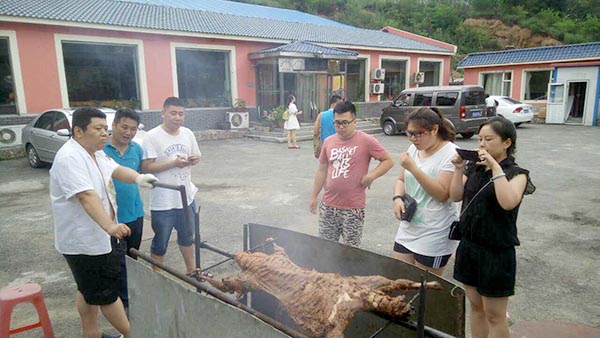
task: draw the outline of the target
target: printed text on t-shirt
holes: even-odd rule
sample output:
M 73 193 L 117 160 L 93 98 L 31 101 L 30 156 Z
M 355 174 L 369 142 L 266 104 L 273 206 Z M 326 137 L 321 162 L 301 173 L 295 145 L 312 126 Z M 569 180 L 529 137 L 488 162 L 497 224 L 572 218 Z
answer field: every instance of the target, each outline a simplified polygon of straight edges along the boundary
M 334 179 L 341 177 L 348 178 L 350 169 L 350 160 L 352 156 L 356 153 L 358 146 L 348 147 L 344 146 L 339 148 L 331 148 L 331 154 L 329 160 L 332 164 L 333 169 L 331 178 Z

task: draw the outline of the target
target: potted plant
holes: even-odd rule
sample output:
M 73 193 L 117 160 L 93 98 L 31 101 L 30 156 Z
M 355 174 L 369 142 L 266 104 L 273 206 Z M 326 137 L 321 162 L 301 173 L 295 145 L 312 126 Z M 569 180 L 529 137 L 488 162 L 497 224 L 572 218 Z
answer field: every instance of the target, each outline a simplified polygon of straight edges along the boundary
M 237 98 L 235 101 L 231 111 L 234 112 L 247 112 L 246 104 L 245 100 L 241 99 L 242 98 Z
M 283 118 L 283 113 L 285 109 L 283 105 L 279 105 L 281 106 L 274 107 L 271 111 L 272 112 L 267 115 L 267 119 L 268 119 L 273 122 L 272 123 L 273 127 L 276 127 L 283 128 L 285 122 Z

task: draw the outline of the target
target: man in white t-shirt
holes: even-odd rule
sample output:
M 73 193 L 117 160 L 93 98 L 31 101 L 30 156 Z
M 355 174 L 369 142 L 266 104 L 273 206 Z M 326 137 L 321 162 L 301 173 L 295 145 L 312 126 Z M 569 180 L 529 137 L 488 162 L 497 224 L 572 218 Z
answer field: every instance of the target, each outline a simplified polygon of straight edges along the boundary
M 96 108 L 80 108 L 73 113 L 72 124 L 72 138 L 59 149 L 50 172 L 50 197 L 54 217 L 55 247 L 65 258 L 72 272 L 77 285 L 76 305 L 80 315 L 83 332 L 83 337 L 110 337 L 99 333 L 97 316 L 99 308 L 110 323 L 127 338 L 129 334 L 129 323 L 119 296 L 120 251 L 115 249 L 117 241 L 130 235 L 130 230 L 125 224 L 117 222 L 116 217 L 117 208 L 112 178 L 128 183 L 136 182 L 139 186 L 151 188 L 156 179 L 153 175 L 142 175 L 126 167 L 120 166 L 102 151 L 108 138 L 106 115 Z M 111 236 L 115 237 L 111 244 Z
M 198 190 L 191 180 L 191 168 L 199 162 L 201 154 L 195 136 L 191 130 L 183 126 L 185 119 L 184 103 L 180 98 L 170 97 L 165 100 L 162 111 L 163 123 L 146 134 L 143 142 L 144 154 L 142 164 L 143 171 L 156 174 L 162 183 L 174 185 L 184 185 L 186 189 L 188 210 L 193 214 L 196 208 L 194 198 Z M 158 261 L 163 263 L 172 230 L 177 229 L 177 240 L 188 274 L 192 274 L 196 271 L 194 259 L 194 239 L 193 224 L 185 223 L 186 215 L 179 191 L 160 188 L 156 188 L 151 191 L 150 200 L 150 207 L 152 218 L 151 225 L 155 234 L 151 246 L 151 257 Z M 194 215 L 188 215 L 189 219 L 195 219 Z

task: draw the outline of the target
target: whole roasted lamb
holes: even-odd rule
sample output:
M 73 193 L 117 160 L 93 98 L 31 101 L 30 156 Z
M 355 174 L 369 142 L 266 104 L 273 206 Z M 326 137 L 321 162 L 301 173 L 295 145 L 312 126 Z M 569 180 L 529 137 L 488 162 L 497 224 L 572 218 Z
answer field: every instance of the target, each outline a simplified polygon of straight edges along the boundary
M 258 290 L 269 293 L 278 300 L 303 333 L 315 337 L 344 337 L 344 330 L 357 311 L 371 311 L 380 312 L 392 317 L 401 318 L 409 314 L 410 308 L 404 301 L 405 295 L 393 297 L 387 295 L 394 291 L 420 288 L 421 283 L 403 279 L 391 280 L 381 276 L 343 276 L 333 273 L 324 273 L 299 267 L 290 260 L 283 248 L 273 243 L 274 253 L 269 255 L 261 252 L 248 253 L 242 252 L 234 255 L 234 259 L 242 270 L 239 274 L 218 280 L 206 276 L 202 277 L 215 287 L 225 292 L 235 292 L 239 298 L 244 292 Z M 436 282 L 428 282 L 426 288 L 441 289 L 440 284 Z

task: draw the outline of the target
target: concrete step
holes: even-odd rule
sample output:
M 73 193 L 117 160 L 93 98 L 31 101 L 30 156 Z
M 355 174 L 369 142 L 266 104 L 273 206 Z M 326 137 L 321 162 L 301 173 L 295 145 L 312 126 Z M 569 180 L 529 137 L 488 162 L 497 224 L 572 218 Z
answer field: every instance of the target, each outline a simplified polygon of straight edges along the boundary
M 260 126 L 252 126 L 245 137 L 253 138 L 261 141 L 279 143 L 283 143 L 287 142 L 287 131 L 281 128 L 276 128 L 270 131 L 262 131 Z M 381 128 L 378 120 L 370 119 L 357 121 L 357 129 L 369 134 L 377 134 L 382 132 Z M 302 122 L 301 129 L 297 131 L 297 141 L 306 141 L 313 140 L 313 124 L 303 123 Z

